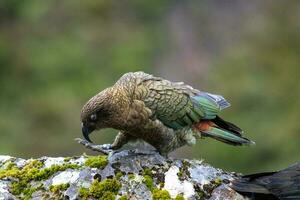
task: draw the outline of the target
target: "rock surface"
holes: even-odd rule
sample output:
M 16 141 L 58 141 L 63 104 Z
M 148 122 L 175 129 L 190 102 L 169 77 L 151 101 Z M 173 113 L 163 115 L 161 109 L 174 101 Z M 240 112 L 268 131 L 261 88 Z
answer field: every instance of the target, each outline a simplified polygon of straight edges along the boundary
M 49 157 L 44 157 L 37 159 L 24 159 L 7 156 L 0 156 L 0 200 L 5 199 L 104 199 L 136 200 L 159 199 L 163 200 L 174 199 L 179 200 L 186 199 L 190 200 L 197 199 L 209 199 L 213 200 L 222 199 L 237 199 L 241 200 L 246 199 L 228 187 L 230 181 L 239 177 L 239 175 L 232 173 L 228 173 L 197 160 L 182 160 L 165 158 L 155 152 L 147 151 L 125 150 L 107 157 L 105 156 L 91 156 L 83 155 L 79 157 L 64 158 L 60 157 L 55 158 Z

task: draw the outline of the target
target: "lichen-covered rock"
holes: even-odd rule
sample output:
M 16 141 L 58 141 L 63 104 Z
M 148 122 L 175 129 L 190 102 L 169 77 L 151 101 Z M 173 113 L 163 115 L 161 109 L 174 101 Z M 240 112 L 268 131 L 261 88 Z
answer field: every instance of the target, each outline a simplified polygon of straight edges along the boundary
M 245 198 L 234 191 L 227 186 L 230 180 L 237 178 L 238 175 L 231 173 L 227 173 L 219 169 L 214 168 L 200 161 L 194 160 L 183 160 L 166 158 L 153 151 L 130 150 L 126 150 L 121 152 L 117 152 L 108 157 L 104 156 L 91 156 L 83 155 L 79 157 L 74 157 L 66 158 L 60 157 L 56 158 L 44 157 L 37 159 L 31 159 L 27 160 L 8 156 L 0 156 L 0 200 L 5 199 L 100 199 L 107 200 L 114 199 L 127 200 L 143 200 L 152 199 L 167 200 L 174 199 L 178 200 L 187 199 L 191 200 L 196 199 L 236 199 L 243 200 Z

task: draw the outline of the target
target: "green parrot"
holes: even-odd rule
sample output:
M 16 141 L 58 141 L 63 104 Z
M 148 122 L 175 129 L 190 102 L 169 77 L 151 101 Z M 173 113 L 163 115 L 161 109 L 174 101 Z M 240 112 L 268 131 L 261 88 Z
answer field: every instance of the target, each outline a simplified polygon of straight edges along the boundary
M 210 137 L 232 145 L 250 145 L 255 143 L 242 136 L 243 131 L 235 125 L 222 119 L 219 115 L 220 111 L 230 106 L 230 105 L 222 96 L 200 91 L 189 86 L 181 82 L 174 82 L 142 72 L 131 72 L 123 75 L 113 86 L 106 89 L 97 94 L 93 97 L 84 105 L 81 113 L 82 131 L 84 138 L 88 141 L 83 141 L 86 146 L 92 145 L 89 135 L 92 131 L 107 128 L 112 128 L 120 130 L 112 144 L 97 145 L 105 153 L 109 151 L 119 149 L 126 143 L 137 140 L 143 140 L 151 145 L 159 151 L 162 155 L 166 155 L 170 152 L 184 145 L 191 145 L 195 144 L 197 139 L 204 137 Z

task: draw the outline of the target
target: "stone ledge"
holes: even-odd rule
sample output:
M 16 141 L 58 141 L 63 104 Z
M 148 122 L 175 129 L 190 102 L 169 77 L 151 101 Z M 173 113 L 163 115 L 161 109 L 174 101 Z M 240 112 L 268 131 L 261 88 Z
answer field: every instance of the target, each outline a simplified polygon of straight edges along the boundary
M 229 182 L 241 176 L 235 173 L 229 173 L 213 167 L 199 160 L 182 160 L 163 157 L 157 153 L 150 151 L 126 150 L 116 153 L 108 157 L 104 156 L 91 156 L 83 155 L 79 157 L 43 157 L 36 159 L 28 159 L 16 158 L 8 156 L 0 156 L 0 199 L 105 199 L 119 199 L 123 200 L 127 199 L 136 200 L 159 199 L 163 200 L 174 199 L 179 200 L 186 199 L 190 200 L 197 199 L 209 199 L 213 200 L 222 199 L 247 199 L 228 187 Z

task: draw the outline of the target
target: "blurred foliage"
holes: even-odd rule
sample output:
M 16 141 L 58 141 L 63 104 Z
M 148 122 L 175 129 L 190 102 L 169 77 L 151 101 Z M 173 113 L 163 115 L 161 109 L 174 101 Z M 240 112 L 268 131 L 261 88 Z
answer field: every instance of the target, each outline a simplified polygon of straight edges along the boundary
M 8 154 L 16 156 L 35 157 L 45 155 L 61 156 L 79 154 L 86 150 L 75 143 L 73 139 L 81 136 L 79 115 L 82 105 L 93 95 L 112 84 L 125 72 L 141 70 L 173 80 L 182 80 L 202 90 L 222 94 L 231 102 L 232 107 L 223 112 L 223 116 L 241 126 L 245 131 L 246 135 L 258 144 L 254 147 L 233 147 L 208 139 L 202 140 L 195 146 L 182 148 L 176 151 L 172 156 L 203 158 L 208 162 L 219 167 L 234 171 L 249 172 L 278 169 L 299 161 L 300 131 L 298 120 L 300 109 L 300 86 L 298 82 L 300 57 L 300 2 L 279 0 L 273 1 L 211 1 L 98 1 L 89 0 L 83 1 L 46 1 L 30 0 L 26 1 L 2 0 L 0 4 L 0 120 L 0 154 Z M 99 143 L 111 142 L 116 131 L 106 130 L 91 136 Z

